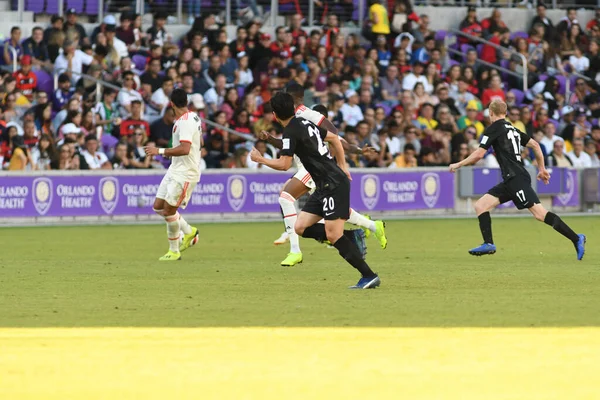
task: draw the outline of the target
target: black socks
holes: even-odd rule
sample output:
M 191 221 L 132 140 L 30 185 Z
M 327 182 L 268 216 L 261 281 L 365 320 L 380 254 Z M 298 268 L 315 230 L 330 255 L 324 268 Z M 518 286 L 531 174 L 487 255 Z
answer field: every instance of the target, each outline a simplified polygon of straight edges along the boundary
M 559 216 L 551 212 L 548 212 L 545 217 L 544 222 L 548 225 L 552 226 L 555 230 L 570 240 L 574 243 L 577 243 L 579 239 L 578 235 L 566 224 L 562 220 Z
M 315 224 L 305 229 L 302 235 L 302 237 L 307 238 L 312 238 L 320 242 L 327 240 L 324 224 L 318 223 Z
M 493 244 L 493 241 L 491 225 L 491 217 L 489 212 L 485 212 L 478 216 L 480 229 L 481 231 L 484 243 Z
M 362 274 L 362 276 L 368 278 L 375 277 L 376 275 L 362 258 L 361 254 L 356 246 L 348 237 L 344 235 L 333 244 L 334 246 L 342 257 Z

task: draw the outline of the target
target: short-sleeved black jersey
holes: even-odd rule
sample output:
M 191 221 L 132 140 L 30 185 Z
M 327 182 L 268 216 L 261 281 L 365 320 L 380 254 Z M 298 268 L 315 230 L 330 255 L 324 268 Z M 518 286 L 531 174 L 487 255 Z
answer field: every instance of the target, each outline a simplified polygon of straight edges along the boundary
M 503 180 L 507 180 L 518 175 L 529 175 L 524 166 L 521 155 L 521 146 L 526 146 L 531 139 L 527 134 L 520 131 L 509 122 L 501 119 L 491 124 L 484 132 L 481 138 L 480 147 L 487 150 L 492 146 L 495 152 L 496 157 L 502 171 Z
M 311 122 L 303 118 L 294 117 L 284 129 L 282 140 L 283 144 L 282 148 L 281 155 L 286 156 L 290 156 L 297 155 L 306 169 L 310 174 L 318 187 L 324 187 L 328 184 L 336 187 L 343 180 L 347 178 L 343 171 L 341 170 L 333 159 L 326 144 L 323 139 L 327 136 L 327 132 L 320 129 Z

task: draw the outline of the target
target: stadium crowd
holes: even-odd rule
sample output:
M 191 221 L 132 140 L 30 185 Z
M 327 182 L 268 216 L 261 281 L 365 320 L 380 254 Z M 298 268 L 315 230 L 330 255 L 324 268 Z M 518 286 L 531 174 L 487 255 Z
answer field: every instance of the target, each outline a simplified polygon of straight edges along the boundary
M 228 129 L 217 128 L 204 123 L 203 168 L 260 168 L 248 158 L 252 145 L 265 155 L 277 158 L 277 149 L 262 141 L 252 141 L 261 130 L 280 136 L 281 128 L 273 119 L 268 100 L 293 80 L 306 87 L 305 105 L 326 104 L 330 118 L 349 143 L 376 148 L 374 152 L 347 155 L 351 167 L 409 168 L 419 166 L 441 166 L 466 158 L 478 145 L 478 138 L 489 122 L 485 108 L 494 99 L 504 99 L 509 106 L 509 121 L 541 143 L 550 166 L 600 167 L 600 93 L 596 80 L 600 73 L 600 9 L 585 27 L 577 22 L 577 11 L 571 8 L 556 26 L 545 16 L 546 7 L 540 3 L 528 32 L 509 32 L 498 8 L 487 18 L 480 21 L 471 7 L 458 29 L 515 51 L 507 52 L 460 37 L 457 45 L 466 55 L 457 58 L 448 52 L 442 36 L 429 29 L 429 16 L 415 14 L 409 2 L 371 0 L 368 10 L 369 17 L 360 34 L 342 34 L 339 16 L 325 11 L 320 14 L 321 29 L 303 30 L 305 18 L 300 12 L 287 17 L 288 25 L 277 27 L 274 37 L 262 31 L 260 19 L 241 25 L 231 39 L 214 13 L 198 17 L 180 41 L 170 35 L 165 13 L 155 13 L 152 27 L 143 33 L 140 14 L 122 13 L 118 19 L 109 14 L 89 35 L 79 22 L 76 10 L 68 10 L 65 18 L 53 16 L 49 28 L 37 27 L 28 33 L 15 26 L 4 44 L 3 61 L 10 66 L 15 49 L 20 69 L 13 73 L 1 71 L 0 159 L 5 170 L 164 168 L 170 160 L 146 158 L 143 145 L 169 146 L 174 120 L 168 96 L 178 86 L 190 93 L 190 108 L 204 118 Z M 44 70 L 60 73 L 57 87 L 49 91 L 38 86 L 38 72 Z M 523 70 L 517 52 L 527 57 L 528 91 L 521 91 Z M 83 73 L 111 84 L 98 93 L 95 81 L 79 75 Z M 492 151 L 481 162 L 488 167 L 498 166 Z M 512 75 L 484 65 L 481 60 L 513 70 Z M 527 165 L 536 162 L 526 149 L 522 158 Z M 566 80 L 572 80 L 572 93 L 565 93 Z

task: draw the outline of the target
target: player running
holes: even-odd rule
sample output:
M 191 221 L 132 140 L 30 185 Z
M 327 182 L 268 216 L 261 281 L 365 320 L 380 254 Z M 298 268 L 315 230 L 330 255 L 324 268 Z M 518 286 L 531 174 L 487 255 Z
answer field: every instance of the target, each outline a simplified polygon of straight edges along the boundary
M 281 262 L 281 266 L 292 266 L 302 262 L 303 258 L 299 244 L 299 236 L 293 231 L 297 216 L 295 201 L 305 194 L 315 189 L 315 185 L 311 176 L 298 157 L 294 156 L 298 170 L 294 176 L 286 182 L 280 194 L 279 201 L 282 211 L 286 232 L 273 243 L 277 245 L 282 244 L 289 238 L 290 244 L 290 251 L 286 258 Z M 294 101 L 295 116 L 306 119 L 327 132 L 337 134 L 338 130 L 324 115 L 303 105 L 304 87 L 292 81 L 286 88 L 286 92 L 291 95 Z M 381 220 L 373 221 L 350 208 L 350 215 L 348 222 L 364 229 L 367 237 L 373 232 L 384 250 L 387 246 L 387 239 L 385 233 L 385 224 Z M 260 138 L 267 141 L 276 147 L 281 148 L 281 140 L 271 136 L 261 131 Z M 343 146 L 349 151 L 363 153 L 363 149 L 350 145 L 344 140 L 340 138 Z M 349 171 L 343 171 L 348 175 Z
M 475 203 L 475 210 L 477 214 L 484 243 L 480 246 L 469 250 L 469 254 L 478 256 L 495 253 L 496 249 L 492 235 L 490 211 L 500 204 L 512 200 L 519 210 L 527 208 L 537 220 L 542 221 L 551 226 L 558 232 L 567 238 L 574 244 L 577 254 L 577 259 L 581 260 L 584 256 L 586 239 L 585 235 L 576 233 L 555 214 L 546 210 L 540 203 L 538 196 L 532 187 L 530 175 L 524 167 L 521 157 L 521 145 L 533 149 L 537 163 L 538 169 L 537 179 L 548 185 L 550 174 L 545 168 L 543 154 L 538 143 L 526 134 L 513 127 L 506 119 L 507 106 L 504 102 L 496 100 L 489 105 L 489 112 L 492 123 L 484 132 L 481 138 L 480 148 L 463 161 L 449 165 L 450 172 L 454 172 L 463 166 L 474 164 L 482 158 L 492 145 L 502 171 L 503 182 L 493 187 Z
M 198 238 L 198 229 L 189 225 L 178 212 L 179 208 L 185 209 L 193 191 L 200 179 L 201 121 L 197 114 L 188 110 L 188 95 L 183 89 L 175 89 L 171 95 L 171 104 L 174 110 L 176 119 L 173 130 L 172 148 L 145 147 L 146 155 L 153 156 L 159 154 L 168 157 L 172 157 L 172 162 L 158 189 L 154 203 L 153 208 L 156 213 L 164 217 L 167 225 L 167 235 L 169 243 L 169 251 L 158 260 L 162 261 L 176 261 L 181 259 L 181 252 L 197 242 Z M 184 233 L 183 240 L 180 246 L 180 232 Z
M 352 231 L 344 231 L 344 224 L 350 215 L 350 180 L 346 173 L 347 167 L 341 142 L 337 135 L 320 129 L 310 121 L 295 116 L 293 97 L 287 93 L 277 93 L 270 101 L 276 118 L 284 128 L 283 135 L 283 148 L 279 159 L 273 160 L 266 159 L 254 148 L 251 153 L 251 160 L 277 170 L 288 170 L 292 166 L 293 156 L 297 155 L 315 182 L 316 190 L 311 196 L 300 213 L 295 224 L 295 233 L 306 238 L 312 238 L 320 241 L 329 240 L 343 258 L 363 275 L 353 289 L 365 289 L 374 288 L 380 285 L 380 280 L 377 274 L 373 272 L 364 260 L 359 249 L 350 239 Z M 324 141 L 330 143 L 332 152 L 336 156 L 336 163 Z M 326 220 L 324 224 L 317 223 L 322 219 Z

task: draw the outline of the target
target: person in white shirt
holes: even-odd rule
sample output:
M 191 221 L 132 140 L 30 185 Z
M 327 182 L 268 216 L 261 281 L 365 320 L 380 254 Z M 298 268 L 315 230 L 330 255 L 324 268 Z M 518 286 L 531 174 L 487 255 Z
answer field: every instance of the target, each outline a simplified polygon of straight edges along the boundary
M 359 100 L 359 97 L 356 91 L 348 89 L 345 94 L 347 101 L 340 109 L 344 121 L 347 125 L 352 127 L 356 126 L 359 122 L 363 120 L 364 118 L 361 108 L 358 104 Z
M 134 85 L 134 80 L 135 74 L 131 71 L 126 71 L 122 73 L 123 84 L 123 88 L 119 92 L 117 98 L 117 102 L 120 107 L 120 115 L 125 119 L 129 118 L 131 111 L 131 105 L 132 101 L 137 100 L 144 102 L 141 94 L 133 89 Z
M 54 66 L 55 73 L 65 73 L 69 75 L 73 84 L 80 78 L 80 74 L 82 73 L 83 65 L 90 65 L 94 61 L 93 57 L 76 48 L 76 44 L 71 41 L 65 41 L 64 48 L 63 46 L 64 52 L 57 57 Z
M 116 36 L 116 25 L 107 25 L 105 29 L 105 33 L 107 40 L 108 46 L 113 45 L 112 46 L 119 57 L 119 63 L 121 58 L 130 56 L 126 44 Z
M 215 79 L 215 86 L 206 91 L 204 95 L 204 99 L 210 116 L 212 116 L 220 107 L 223 103 L 226 89 L 226 76 L 223 74 L 218 74 Z
M 592 168 L 592 160 L 589 154 L 584 151 L 584 142 L 582 138 L 577 138 L 573 140 L 573 150 L 566 155 L 571 159 L 574 168 Z
M 153 93 L 151 97 L 149 107 L 147 107 L 147 115 L 152 116 L 163 115 L 165 109 L 169 106 L 170 102 L 169 97 L 173 91 L 174 85 L 173 79 L 169 77 L 165 77 L 162 83 L 162 86 Z
M 107 156 L 102 152 L 97 150 L 99 146 L 97 138 L 95 134 L 90 134 L 85 137 L 85 150 L 81 152 L 84 159 L 90 170 L 101 169 L 113 169 L 109 161 Z
M 574 71 L 581 74 L 585 73 L 589 69 L 590 63 L 589 58 L 585 56 L 579 46 L 575 46 L 575 54 L 570 56 L 568 62 L 571 66 Z
M 544 147 L 546 151 L 546 154 L 550 154 L 554 148 L 554 143 L 558 141 L 564 142 L 563 138 L 555 134 L 556 130 L 556 127 L 553 122 L 547 122 L 545 126 L 543 127 L 544 135 L 540 142 Z
M 427 80 L 426 76 L 422 75 L 424 70 L 424 66 L 421 62 L 416 62 L 413 67 L 413 72 L 406 75 L 403 80 L 402 85 L 403 90 L 412 91 L 417 83 L 420 82 L 424 85 L 425 90 L 427 93 L 431 93 L 433 88 L 431 84 Z
M 172 159 L 171 164 L 157 191 L 153 207 L 154 211 L 165 219 L 169 244 L 169 251 L 158 260 L 162 261 L 176 261 L 181 259 L 181 252 L 198 242 L 198 229 L 190 226 L 178 212 L 179 208 L 185 209 L 200 178 L 201 174 L 200 166 L 201 162 L 202 131 L 200 116 L 188 110 L 188 96 L 185 90 L 179 88 L 172 91 L 170 101 L 174 111 L 176 120 L 173 127 L 172 148 L 158 148 L 154 146 L 148 146 L 144 148 L 147 155 L 152 156 L 161 155 Z M 180 244 L 180 236 L 183 232 L 183 240 Z
M 585 151 L 590 157 L 592 165 L 592 168 L 595 168 L 600 167 L 600 158 L 598 157 L 596 144 L 594 140 L 590 139 L 585 142 Z
M 261 154 L 264 158 L 269 159 L 273 158 L 266 152 L 267 148 L 267 142 L 263 140 L 259 140 L 255 142 L 255 147 Z M 259 169 L 264 171 L 267 170 L 273 170 L 265 165 L 257 163 L 251 159 L 249 151 L 247 157 L 247 167 L 250 169 L 255 169 L 255 170 Z

